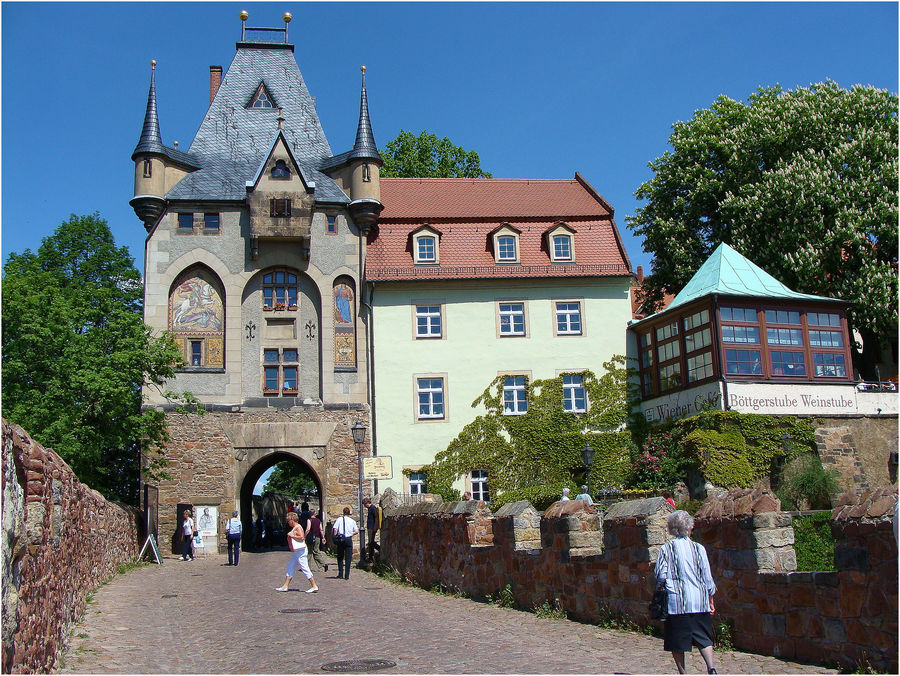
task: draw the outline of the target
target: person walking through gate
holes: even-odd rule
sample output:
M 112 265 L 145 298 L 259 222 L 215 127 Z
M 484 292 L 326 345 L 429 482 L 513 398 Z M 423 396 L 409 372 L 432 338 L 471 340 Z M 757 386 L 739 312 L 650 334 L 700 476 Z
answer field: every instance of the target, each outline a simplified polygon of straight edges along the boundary
M 338 564 L 338 578 L 349 579 L 352 551 L 353 547 L 352 540 L 353 536 L 358 532 L 358 527 L 355 521 L 349 516 L 351 512 L 350 507 L 344 507 L 342 516 L 337 519 L 334 523 L 332 537 L 335 544 Z
M 183 519 L 182 526 L 182 555 L 179 560 L 184 561 L 188 560 L 192 561 L 194 559 L 193 550 L 194 521 L 191 517 L 192 513 L 190 509 L 185 509 L 182 514 Z
M 226 528 L 226 534 L 228 558 L 228 563 L 225 565 L 232 565 L 237 566 L 239 561 L 240 545 L 242 530 L 242 524 L 238 518 L 238 510 L 232 511 L 232 517 L 228 522 Z
M 698 647 L 710 674 L 717 674 L 713 660 L 713 639 L 711 615 L 715 612 L 713 597 L 716 592 L 716 587 L 712 577 L 706 552 L 703 546 L 689 539 L 695 521 L 685 510 L 678 510 L 669 515 L 666 520 L 667 530 L 676 538 L 667 542 L 660 548 L 655 568 L 657 588 L 665 587 L 667 592 L 668 610 L 664 631 L 664 650 L 671 652 L 679 674 L 685 674 L 685 652 L 690 652 L 695 643 Z
M 287 523 L 289 530 L 287 538 L 292 553 L 286 568 L 286 577 L 283 586 L 274 589 L 280 592 L 287 592 L 291 581 L 298 567 L 310 582 L 311 587 L 304 592 L 309 593 L 315 593 L 320 591 L 308 566 L 307 557 L 307 548 L 305 540 L 307 534 L 304 528 L 300 526 L 297 512 L 287 512 Z
M 363 505 L 367 512 L 366 523 L 368 531 L 367 555 L 367 559 L 374 562 L 375 554 L 376 550 L 380 551 L 380 546 L 375 540 L 377 531 L 379 530 L 381 523 L 379 512 L 379 507 L 373 504 L 371 498 L 366 497 L 363 501 Z
M 316 563 L 319 569 L 323 569 L 327 572 L 330 564 L 323 562 L 322 547 L 324 539 L 320 515 L 321 515 L 321 510 L 318 514 L 309 518 L 309 527 L 306 539 L 309 555 Z

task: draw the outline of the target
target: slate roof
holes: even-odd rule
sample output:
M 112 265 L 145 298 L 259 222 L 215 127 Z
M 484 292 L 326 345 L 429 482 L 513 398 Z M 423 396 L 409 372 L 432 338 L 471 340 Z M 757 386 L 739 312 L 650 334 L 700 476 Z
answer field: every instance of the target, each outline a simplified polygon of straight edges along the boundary
M 252 179 L 264 159 L 277 132 L 278 106 L 283 110 L 285 136 L 292 153 L 309 178 L 316 182 L 315 197 L 317 201 L 349 203 L 349 199 L 332 179 L 319 171 L 332 152 L 317 115 L 315 101 L 308 91 L 293 55 L 293 45 L 280 43 L 270 44 L 239 42 L 234 59 L 223 76 L 220 86 L 190 146 L 188 155 L 199 169 L 182 179 L 165 196 L 172 200 L 243 200 L 246 196 L 245 182 Z M 275 108 L 246 108 L 262 81 L 275 102 Z
M 381 179 L 381 200 L 385 207 L 379 219 L 379 231 L 370 235 L 367 249 L 366 278 L 375 281 L 622 276 L 631 274 L 630 263 L 620 240 L 611 207 L 577 174 L 573 180 L 498 179 Z M 439 241 L 439 265 L 414 265 L 411 234 L 427 223 L 441 233 Z M 520 264 L 495 263 L 491 233 L 506 222 L 519 231 Z M 574 264 L 551 262 L 544 235 L 561 222 L 566 223 L 573 231 Z
M 845 302 L 836 299 L 801 293 L 792 290 L 757 266 L 727 244 L 723 243 L 718 246 L 674 299 L 667 309 L 676 307 L 713 293 L 721 295 L 784 299 L 806 301 L 811 300 L 820 301 Z

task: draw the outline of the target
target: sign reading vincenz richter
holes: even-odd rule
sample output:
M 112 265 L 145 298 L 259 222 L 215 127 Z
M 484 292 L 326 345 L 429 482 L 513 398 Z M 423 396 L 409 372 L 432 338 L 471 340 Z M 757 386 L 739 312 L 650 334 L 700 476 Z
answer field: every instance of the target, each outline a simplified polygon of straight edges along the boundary
M 392 456 L 363 457 L 363 480 L 370 480 L 376 479 L 380 480 L 389 480 L 393 478 L 392 463 Z

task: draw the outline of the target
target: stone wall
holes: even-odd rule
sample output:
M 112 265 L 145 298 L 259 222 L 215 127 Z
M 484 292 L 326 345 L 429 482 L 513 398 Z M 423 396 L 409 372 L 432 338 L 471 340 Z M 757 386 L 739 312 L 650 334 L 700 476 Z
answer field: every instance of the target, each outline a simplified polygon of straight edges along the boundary
M 52 669 L 69 635 L 71 626 L 83 615 L 87 594 L 112 576 L 120 564 L 133 560 L 139 551 L 137 510 L 110 502 L 78 480 L 67 464 L 52 449 L 46 449 L 32 440 L 23 429 L 2 420 L 3 507 L 3 646 L 2 665 L 4 673 L 46 673 Z
M 226 410 L 215 407 L 205 415 L 167 412 L 170 439 L 165 448 L 166 471 L 171 478 L 159 482 L 159 536 L 162 549 L 177 552 L 178 506 L 184 504 L 217 506 L 219 515 L 218 534 L 218 550 L 224 553 L 226 546 L 224 525 L 234 509 L 238 510 L 246 532 L 251 532 L 253 486 L 264 469 L 281 460 L 295 460 L 304 464 L 320 484 L 326 524 L 341 515 L 343 507 L 349 506 L 358 522 L 358 457 L 349 428 L 358 420 L 368 428 L 369 418 L 367 407 L 347 405 L 330 407 L 316 406 L 275 407 L 281 400 L 272 400 L 273 407 L 236 407 Z M 364 495 L 372 495 L 372 481 L 365 481 Z
M 819 424 L 816 430 L 816 442 L 820 456 L 827 468 L 834 468 L 840 472 L 842 484 L 862 492 L 875 487 L 891 485 L 888 463 L 889 454 L 898 448 L 898 420 L 896 416 L 868 416 L 864 417 L 818 418 Z
M 705 545 L 718 588 L 716 620 L 733 623 L 734 645 L 739 649 L 793 659 L 852 667 L 864 657 L 876 668 L 897 671 L 897 545 L 891 530 L 896 490 L 884 489 L 859 496 L 848 494 L 834 513 L 832 528 L 837 540 L 835 559 L 837 572 L 797 573 L 791 515 L 781 512 L 779 500 L 771 492 L 759 489 L 735 489 L 710 496 L 697 514 L 693 538 Z M 649 622 L 647 609 L 653 586 L 653 568 L 659 547 L 668 539 L 664 519 L 674 510 L 660 497 L 614 504 L 602 513 L 580 501 L 556 502 L 541 516 L 527 501 L 504 505 L 495 515 L 481 502 L 431 503 L 387 509 L 383 525 L 381 558 L 407 579 L 426 588 L 437 583 L 476 598 L 495 595 L 509 585 L 517 604 L 528 609 L 547 601 L 556 602 L 574 619 L 593 623 L 618 612 L 641 624 Z

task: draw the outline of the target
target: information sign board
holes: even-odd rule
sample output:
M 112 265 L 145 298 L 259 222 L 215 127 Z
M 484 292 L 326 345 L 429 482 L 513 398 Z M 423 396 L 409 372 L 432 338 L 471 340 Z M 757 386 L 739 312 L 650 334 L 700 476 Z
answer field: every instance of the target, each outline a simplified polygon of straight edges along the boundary
M 392 456 L 377 456 L 375 457 L 367 457 L 363 458 L 363 480 L 388 480 L 393 478 L 392 461 Z

